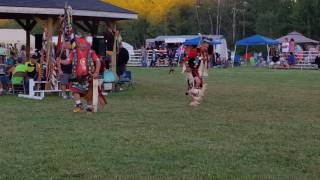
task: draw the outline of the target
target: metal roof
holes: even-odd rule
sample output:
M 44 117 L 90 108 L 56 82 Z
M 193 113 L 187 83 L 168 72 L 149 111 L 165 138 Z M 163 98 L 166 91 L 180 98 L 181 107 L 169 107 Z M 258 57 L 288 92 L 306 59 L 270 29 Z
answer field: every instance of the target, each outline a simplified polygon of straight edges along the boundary
M 0 0 L 0 13 L 4 14 L 15 14 L 20 15 L 18 14 L 33 15 L 60 15 L 64 13 L 64 8 L 66 3 L 72 7 L 74 16 L 85 17 L 90 17 L 122 19 L 137 19 L 137 14 L 134 12 L 113 5 L 109 3 L 106 3 L 100 0 Z

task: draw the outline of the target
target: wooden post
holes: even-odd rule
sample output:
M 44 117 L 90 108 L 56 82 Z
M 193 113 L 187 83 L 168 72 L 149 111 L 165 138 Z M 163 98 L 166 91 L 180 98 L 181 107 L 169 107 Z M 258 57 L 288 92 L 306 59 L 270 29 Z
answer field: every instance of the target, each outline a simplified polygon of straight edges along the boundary
M 26 30 L 26 56 L 28 60 L 30 57 L 30 48 L 31 50 L 30 45 L 30 35 L 31 29 L 30 31 L 30 26 L 31 22 L 30 24 L 30 19 L 27 19 L 26 22 L 27 29 Z
M 31 22 L 31 20 L 30 19 L 26 19 L 25 25 L 21 20 L 18 19 L 15 19 L 18 24 L 26 31 L 26 56 L 28 60 L 30 57 L 30 35 L 32 30 L 37 23 L 36 21 Z
M 47 40 L 46 55 L 46 60 L 48 64 L 47 65 L 50 63 L 51 59 L 51 46 L 52 42 L 53 28 L 53 19 L 51 16 L 49 19 L 48 17 L 47 28 Z
M 113 73 L 116 74 L 117 58 L 117 41 L 119 34 L 116 30 L 116 25 L 114 21 L 107 21 L 106 23 L 107 27 L 107 31 L 110 31 L 108 32 L 113 33 L 114 38 L 113 51 L 107 51 L 107 53 L 110 57 L 111 55 L 112 63 L 112 67 L 111 65 Z M 117 77 L 118 79 L 118 76 Z
M 117 68 L 117 46 L 118 32 L 115 32 L 114 39 L 113 49 L 112 56 L 112 71 L 116 74 L 117 74 L 117 70 L 116 72 Z
M 93 100 L 92 98 L 93 111 L 96 112 L 98 111 L 99 95 L 99 90 L 98 92 L 99 86 L 99 80 L 97 79 L 93 79 Z
M 53 27 L 53 18 L 51 17 L 49 17 L 47 21 L 47 39 L 46 56 L 46 64 L 47 72 L 46 70 L 47 78 L 47 82 L 49 79 L 48 74 L 50 69 L 51 63 L 51 57 L 52 43 Z M 50 90 L 51 88 L 51 84 L 49 83 L 51 82 L 47 83 L 45 88 L 46 90 Z

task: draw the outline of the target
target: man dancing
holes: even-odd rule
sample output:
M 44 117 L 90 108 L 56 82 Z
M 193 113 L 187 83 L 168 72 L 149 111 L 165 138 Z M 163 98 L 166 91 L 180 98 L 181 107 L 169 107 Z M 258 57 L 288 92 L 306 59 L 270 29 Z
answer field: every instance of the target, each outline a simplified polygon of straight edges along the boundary
M 98 57 L 94 51 L 90 49 L 90 45 L 85 38 L 79 38 L 77 42 L 77 46 L 75 50 L 71 52 L 66 60 L 61 60 L 60 63 L 64 65 L 72 64 L 72 77 L 71 81 L 70 89 L 73 93 L 74 98 L 75 102 L 75 108 L 73 112 L 77 113 L 83 111 L 84 107 L 81 101 L 81 97 L 85 97 L 87 102 L 87 106 L 86 111 L 89 112 L 93 112 L 93 103 L 92 105 L 93 97 L 93 79 L 98 78 L 101 65 L 101 63 Z M 103 108 L 106 103 L 104 96 L 99 91 L 99 105 Z
M 195 47 L 187 46 L 186 49 L 186 55 L 183 62 L 184 64 L 184 74 L 185 72 L 187 78 L 188 88 L 186 95 L 187 95 L 191 96 L 192 100 L 190 104 L 190 106 L 199 106 L 203 98 L 205 90 L 206 90 L 206 83 L 204 83 L 203 79 L 205 72 L 205 61 L 206 61 L 201 53 L 202 52 L 201 50 L 205 49 L 206 45 L 202 44 L 201 48 L 199 49 Z

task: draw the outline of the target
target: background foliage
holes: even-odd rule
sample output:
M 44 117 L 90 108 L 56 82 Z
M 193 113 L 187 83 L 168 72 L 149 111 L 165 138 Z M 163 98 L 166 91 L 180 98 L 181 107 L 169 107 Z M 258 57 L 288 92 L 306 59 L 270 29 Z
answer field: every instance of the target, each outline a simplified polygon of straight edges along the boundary
M 233 8 L 237 9 L 236 24 L 236 39 L 237 39 L 257 33 L 276 38 L 295 30 L 300 32 L 312 38 L 320 40 L 320 34 L 318 30 L 320 27 L 320 1 L 316 0 L 225 0 L 221 0 L 221 32 L 227 39 L 232 46 L 232 38 L 233 30 L 232 26 L 233 20 Z M 159 35 L 165 35 L 198 34 L 196 33 L 211 34 L 211 29 L 210 16 L 212 16 L 213 34 L 216 30 L 218 0 L 160 0 L 104 0 L 107 2 L 135 11 L 139 13 L 139 19 L 135 21 L 123 21 L 119 23 L 119 29 L 121 29 L 124 37 L 127 41 L 138 47 L 144 44 L 146 38 L 153 38 Z M 196 4 L 200 5 L 198 9 L 200 22 L 200 30 L 198 24 L 196 13 Z M 2 26 L 19 27 L 14 24 L 2 23 Z M 245 34 L 242 27 L 245 26 Z

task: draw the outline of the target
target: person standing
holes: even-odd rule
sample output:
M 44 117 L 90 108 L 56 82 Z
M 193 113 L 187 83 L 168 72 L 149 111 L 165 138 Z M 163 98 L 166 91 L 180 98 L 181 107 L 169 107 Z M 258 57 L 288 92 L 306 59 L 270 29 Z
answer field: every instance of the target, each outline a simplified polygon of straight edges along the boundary
M 175 72 L 175 67 L 176 63 L 175 59 L 176 53 L 176 49 L 172 47 L 168 47 L 167 49 L 167 53 L 169 61 L 168 60 L 170 69 L 169 72 L 169 74 L 174 74 Z
M 26 49 L 25 45 L 22 45 L 20 51 L 19 57 L 20 57 L 24 59 L 28 58 L 26 56 Z
M 69 85 L 72 74 L 72 64 L 64 65 L 62 64 L 58 64 L 59 73 L 61 86 L 62 96 L 64 99 L 68 99 L 69 98 L 66 91 L 67 90 L 67 86 Z M 66 60 L 71 51 L 72 47 L 71 43 L 69 41 L 65 41 L 63 45 L 63 49 L 61 53 L 61 57 L 58 58 L 58 62 L 61 58 L 61 60 Z
M 122 43 L 121 42 L 120 47 L 117 59 L 117 74 L 120 80 L 121 75 L 126 71 L 126 67 L 130 57 L 129 56 L 129 52 L 124 48 Z
M 286 54 L 285 55 L 289 53 L 289 43 L 290 45 L 288 38 L 285 38 L 284 42 L 281 44 L 281 49 L 282 53 Z
M 296 50 L 296 44 L 294 39 L 291 39 L 289 45 L 289 52 L 295 54 Z
M 66 60 L 60 60 L 59 62 L 64 65 L 72 64 L 72 79 L 70 85 L 70 89 L 73 93 L 73 95 L 75 102 L 75 107 L 73 112 L 78 113 L 83 111 L 84 107 L 80 97 L 85 97 L 87 104 L 86 112 L 93 112 L 93 79 L 97 79 L 100 71 L 101 63 L 98 57 L 94 51 L 90 49 L 90 46 L 86 39 L 87 38 L 82 37 L 77 40 L 77 45 L 76 49 L 71 52 Z M 99 105 L 103 108 L 106 103 L 105 99 L 100 90 L 99 92 Z

